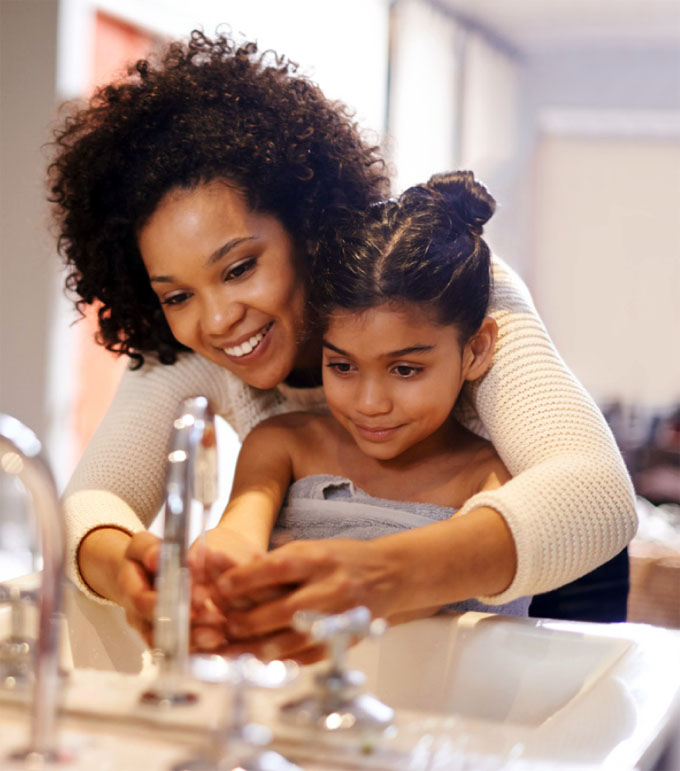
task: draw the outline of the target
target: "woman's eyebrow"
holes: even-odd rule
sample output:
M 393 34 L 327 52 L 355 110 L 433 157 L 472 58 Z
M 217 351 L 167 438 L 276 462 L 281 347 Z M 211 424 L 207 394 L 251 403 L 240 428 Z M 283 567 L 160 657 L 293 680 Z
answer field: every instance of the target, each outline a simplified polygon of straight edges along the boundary
M 228 241 L 213 252 L 204 263 L 204 267 L 210 267 L 220 260 L 233 249 L 245 242 L 257 239 L 253 235 L 245 237 L 235 238 Z M 150 283 L 174 283 L 175 279 L 170 275 L 156 275 L 149 278 Z
M 381 354 L 381 357 L 386 358 L 396 358 L 414 353 L 421 353 L 428 352 L 434 349 L 435 345 L 417 345 L 415 346 L 411 346 Z M 322 341 L 322 346 L 332 350 L 340 355 L 349 356 L 352 355 L 329 342 L 325 338 Z
M 205 263 L 205 267 L 209 267 L 217 262 L 225 256 L 229 252 L 241 244 L 251 240 L 256 240 L 254 235 L 231 239 L 213 252 L 208 258 Z

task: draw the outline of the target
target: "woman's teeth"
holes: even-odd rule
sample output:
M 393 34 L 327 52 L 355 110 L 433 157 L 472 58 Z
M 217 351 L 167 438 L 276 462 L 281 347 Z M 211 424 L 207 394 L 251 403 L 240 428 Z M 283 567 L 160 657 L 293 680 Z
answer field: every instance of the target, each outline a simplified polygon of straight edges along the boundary
M 224 352 L 233 357 L 242 357 L 252 352 L 265 336 L 272 324 L 269 324 L 262 330 L 248 340 L 236 346 L 223 348 Z

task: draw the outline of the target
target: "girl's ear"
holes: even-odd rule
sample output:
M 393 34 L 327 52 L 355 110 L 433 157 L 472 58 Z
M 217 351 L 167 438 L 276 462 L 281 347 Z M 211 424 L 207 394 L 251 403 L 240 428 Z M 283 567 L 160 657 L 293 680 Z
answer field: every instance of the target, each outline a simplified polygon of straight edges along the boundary
M 485 316 L 478 330 L 466 343 L 463 352 L 463 379 L 471 381 L 477 379 L 487 371 L 491 364 L 496 342 L 498 330 L 497 324 L 491 316 Z

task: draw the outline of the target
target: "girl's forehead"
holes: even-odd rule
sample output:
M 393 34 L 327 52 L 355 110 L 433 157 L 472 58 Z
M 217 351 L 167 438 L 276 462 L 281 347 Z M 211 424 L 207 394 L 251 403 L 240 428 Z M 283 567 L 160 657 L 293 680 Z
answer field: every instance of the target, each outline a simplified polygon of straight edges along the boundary
M 383 326 L 387 328 L 407 329 L 416 327 L 422 330 L 430 328 L 434 331 L 453 326 L 438 323 L 434 309 L 425 304 L 414 303 L 400 300 L 387 302 L 370 308 L 357 310 L 341 308 L 336 309 L 329 315 L 327 328 L 328 332 L 352 328 L 356 330 L 364 328 Z
M 380 360 L 415 352 L 424 353 L 436 351 L 447 356 L 458 354 L 460 350 L 458 331 L 453 325 L 441 325 L 434 320 L 433 316 L 417 304 L 405 303 L 389 303 L 361 311 L 339 310 L 333 313 L 324 336 L 324 347 L 328 350 L 349 355 L 358 360 Z

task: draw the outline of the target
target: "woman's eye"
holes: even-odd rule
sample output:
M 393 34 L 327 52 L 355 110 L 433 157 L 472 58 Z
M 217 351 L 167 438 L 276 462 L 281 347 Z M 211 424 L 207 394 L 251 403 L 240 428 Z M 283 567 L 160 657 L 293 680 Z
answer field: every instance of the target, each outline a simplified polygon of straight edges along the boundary
M 169 296 L 160 300 L 161 305 L 168 306 L 176 306 L 181 304 L 189 297 L 189 293 L 179 293 L 174 295 Z
M 393 370 L 399 377 L 404 378 L 408 378 L 413 377 L 423 371 L 423 367 L 418 367 L 407 365 L 397 365 Z
M 240 278 L 254 268 L 256 262 L 256 258 L 250 258 L 231 267 L 226 273 L 225 280 L 232 280 Z

